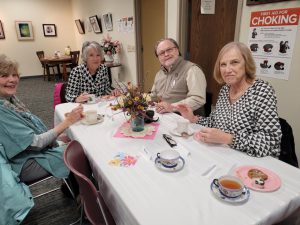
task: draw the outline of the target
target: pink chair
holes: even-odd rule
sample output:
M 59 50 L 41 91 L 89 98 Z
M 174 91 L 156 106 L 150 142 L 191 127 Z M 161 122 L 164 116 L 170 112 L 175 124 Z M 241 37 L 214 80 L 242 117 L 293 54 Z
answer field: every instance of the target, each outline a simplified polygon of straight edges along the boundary
M 85 214 L 90 222 L 94 225 L 106 225 L 115 224 L 115 223 L 101 195 L 91 180 L 92 176 L 92 171 L 90 167 L 89 162 L 80 143 L 74 140 L 68 146 L 64 153 L 64 160 L 67 166 L 74 174 L 77 181 L 79 185 L 79 189 L 81 200 Z M 82 223 L 82 213 L 81 215 L 81 225 Z

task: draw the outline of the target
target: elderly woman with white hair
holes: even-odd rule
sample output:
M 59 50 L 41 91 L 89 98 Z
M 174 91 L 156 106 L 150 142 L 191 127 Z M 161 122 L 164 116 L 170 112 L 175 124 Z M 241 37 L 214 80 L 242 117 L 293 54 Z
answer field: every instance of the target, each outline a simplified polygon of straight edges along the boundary
M 112 95 L 115 96 L 119 94 L 118 90 L 112 90 L 109 79 L 108 69 L 106 65 L 101 64 L 103 58 L 102 51 L 100 44 L 94 41 L 87 41 L 83 43 L 82 50 L 82 56 L 83 64 L 80 65 L 72 69 L 68 82 L 68 85 L 66 91 L 66 100 L 69 102 L 74 102 L 83 103 L 87 102 L 90 94 L 95 94 L 96 97 L 108 95 Z

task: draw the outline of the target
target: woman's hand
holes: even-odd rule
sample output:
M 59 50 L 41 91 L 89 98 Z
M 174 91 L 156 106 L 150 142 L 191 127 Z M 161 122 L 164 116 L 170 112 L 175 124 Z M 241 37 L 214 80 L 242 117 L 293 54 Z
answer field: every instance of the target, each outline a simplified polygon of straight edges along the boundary
M 203 128 L 199 131 L 195 132 L 194 137 L 195 140 L 200 141 L 206 143 L 210 143 L 227 144 L 231 144 L 233 139 L 233 135 L 225 132 L 219 129 L 213 128 Z
M 192 110 L 191 107 L 190 107 L 186 104 L 179 104 L 174 107 L 174 108 L 180 112 L 181 116 L 185 118 L 186 119 L 187 119 L 192 123 L 196 123 L 199 119 L 200 118 L 194 115 Z
M 115 89 L 111 91 L 111 95 L 116 97 L 120 95 L 121 93 L 119 89 Z
M 83 93 L 76 98 L 75 102 L 78 103 L 82 103 L 87 102 L 89 98 L 89 94 L 85 92 Z
M 58 136 L 62 133 L 63 133 L 65 129 L 69 128 L 69 126 L 70 126 L 81 119 L 82 119 L 83 107 L 81 104 L 75 108 L 70 112 L 65 114 L 65 120 L 60 123 L 53 128 L 57 135 Z
M 78 121 L 82 119 L 83 115 L 83 107 L 81 104 L 75 108 L 69 113 L 67 115 L 65 119 L 66 121 L 70 123 L 70 125 L 71 125 Z

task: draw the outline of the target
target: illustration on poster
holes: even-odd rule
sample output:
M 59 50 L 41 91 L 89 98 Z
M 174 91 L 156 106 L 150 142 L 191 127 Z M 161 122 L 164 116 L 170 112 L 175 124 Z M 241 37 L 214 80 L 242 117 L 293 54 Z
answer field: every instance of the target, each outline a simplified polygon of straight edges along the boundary
M 289 49 L 290 49 L 288 41 L 280 41 L 279 52 L 282 53 L 286 53 L 288 48 Z
M 263 63 L 260 63 L 260 67 L 264 69 L 271 68 L 271 65 L 268 65 L 268 60 L 264 60 Z

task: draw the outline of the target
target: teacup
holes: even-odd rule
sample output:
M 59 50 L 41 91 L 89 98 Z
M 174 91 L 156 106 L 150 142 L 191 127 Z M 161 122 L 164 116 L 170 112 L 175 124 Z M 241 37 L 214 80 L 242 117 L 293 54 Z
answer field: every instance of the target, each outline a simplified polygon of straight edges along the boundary
M 161 152 L 157 153 L 157 156 L 160 162 L 163 166 L 168 168 L 172 168 L 177 166 L 180 155 L 177 151 L 169 149 L 170 150 L 165 150 Z
M 182 118 L 178 120 L 177 123 L 176 131 L 180 134 L 184 133 L 188 133 L 189 125 L 189 121 L 186 119 Z
M 213 182 L 215 186 L 217 186 L 221 193 L 225 196 L 230 198 L 234 198 L 239 196 L 243 193 L 244 185 L 242 180 L 237 177 L 229 175 L 225 175 L 223 176 L 222 176 L 218 179 L 214 179 Z
M 94 103 L 96 103 L 96 98 L 95 94 L 89 94 L 88 99 L 88 101 L 87 102 L 91 104 Z
M 84 112 L 86 122 L 89 123 L 93 123 L 97 122 L 97 110 L 88 110 Z

